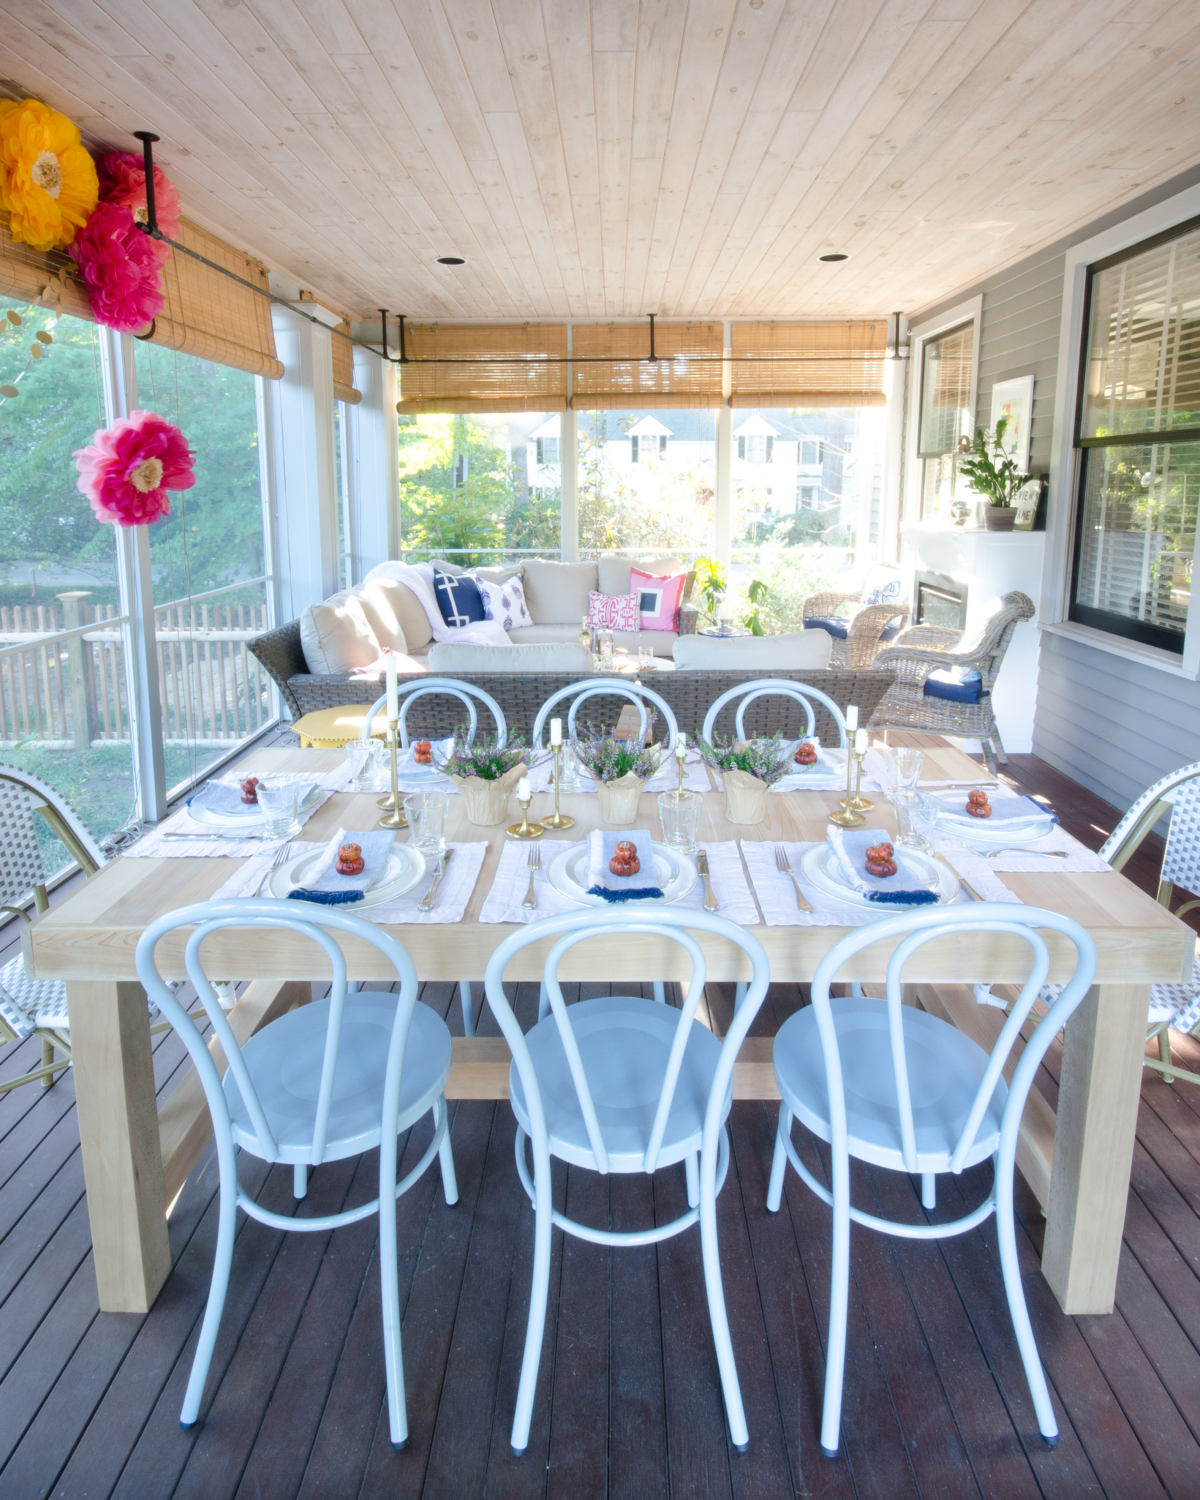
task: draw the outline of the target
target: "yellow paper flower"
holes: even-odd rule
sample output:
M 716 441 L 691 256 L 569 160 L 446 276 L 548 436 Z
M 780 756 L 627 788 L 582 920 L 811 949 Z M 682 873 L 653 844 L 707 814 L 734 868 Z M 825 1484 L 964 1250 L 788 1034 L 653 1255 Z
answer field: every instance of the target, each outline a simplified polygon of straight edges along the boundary
M 0 100 L 0 206 L 9 211 L 11 237 L 43 251 L 69 246 L 96 206 L 98 195 L 97 173 L 92 158 L 81 143 L 79 130 L 67 117 L 33 98 L 20 102 Z

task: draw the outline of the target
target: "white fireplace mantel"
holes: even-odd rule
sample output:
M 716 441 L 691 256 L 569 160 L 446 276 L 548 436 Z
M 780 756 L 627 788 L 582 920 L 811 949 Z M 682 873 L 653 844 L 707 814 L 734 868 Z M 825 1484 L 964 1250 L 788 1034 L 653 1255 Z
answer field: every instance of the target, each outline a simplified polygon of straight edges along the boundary
M 1040 596 L 1046 532 L 996 532 L 907 522 L 901 528 L 901 565 L 911 578 L 918 572 L 939 573 L 968 586 L 966 638 L 971 638 L 998 606 L 1001 595 L 1019 589 L 1036 601 Z M 1018 753 L 1031 751 L 1038 665 L 1039 635 L 1035 620 L 1017 625 L 992 698 L 998 726 L 1006 749 Z

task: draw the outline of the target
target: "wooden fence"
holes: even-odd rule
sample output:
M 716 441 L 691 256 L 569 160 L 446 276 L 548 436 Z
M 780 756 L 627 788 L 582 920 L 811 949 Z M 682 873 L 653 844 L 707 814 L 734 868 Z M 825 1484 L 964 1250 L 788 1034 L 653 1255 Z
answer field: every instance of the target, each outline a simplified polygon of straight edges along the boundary
M 130 728 L 121 619 L 113 605 L 88 605 L 84 593 L 62 595 L 52 603 L 0 608 L 0 742 L 39 741 L 79 748 L 130 739 Z M 248 652 L 247 642 L 268 628 L 266 604 L 172 603 L 154 611 L 160 705 L 165 743 L 237 743 L 271 720 L 269 680 L 259 661 Z M 94 624 L 80 634 L 62 634 Z

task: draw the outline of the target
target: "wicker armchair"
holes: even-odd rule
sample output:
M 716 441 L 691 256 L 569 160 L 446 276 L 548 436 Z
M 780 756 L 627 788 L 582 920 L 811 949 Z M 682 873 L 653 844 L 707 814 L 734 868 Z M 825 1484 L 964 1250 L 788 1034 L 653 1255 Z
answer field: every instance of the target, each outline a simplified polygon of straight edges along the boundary
M 830 666 L 847 666 L 855 669 L 871 667 L 883 642 L 884 634 L 893 621 L 898 622 L 893 633 L 903 627 L 908 618 L 909 607 L 906 603 L 892 604 L 861 605 L 846 621 L 846 635 L 844 639 L 834 634 Z M 804 604 L 804 621 L 832 620 L 842 604 L 858 604 L 859 596 L 855 594 L 824 593 L 811 596 Z M 806 625 L 806 628 L 829 628 L 825 626 Z
M 1003 595 L 1001 609 L 987 621 L 978 639 L 965 650 L 954 650 L 961 642 L 960 632 L 921 624 L 902 631 L 895 644 L 877 653 L 873 666 L 895 670 L 896 680 L 869 721 L 872 729 L 911 729 L 980 739 L 988 768 L 995 774 L 998 761 L 1008 763 L 992 710 L 991 693 L 1016 625 L 1034 616 L 1034 604 L 1026 594 L 1016 591 Z

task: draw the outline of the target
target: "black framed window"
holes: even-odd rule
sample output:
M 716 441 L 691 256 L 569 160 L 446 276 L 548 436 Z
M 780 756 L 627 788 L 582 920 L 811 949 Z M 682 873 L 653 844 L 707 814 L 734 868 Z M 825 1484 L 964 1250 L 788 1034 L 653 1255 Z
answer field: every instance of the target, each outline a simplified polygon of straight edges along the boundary
M 1192 223 L 1090 268 L 1076 440 L 1080 460 L 1070 610 L 1070 619 L 1182 655 L 1190 600 L 1200 492 L 1200 224 Z

